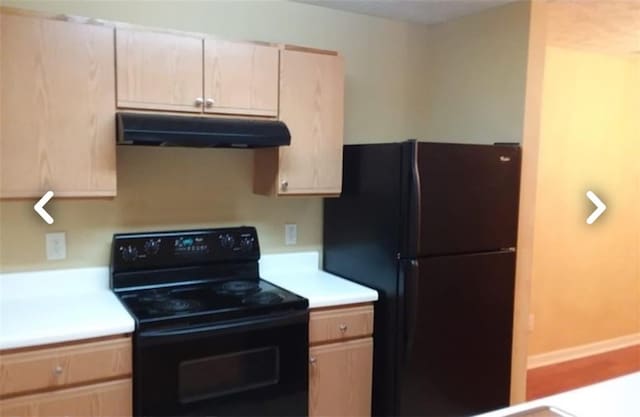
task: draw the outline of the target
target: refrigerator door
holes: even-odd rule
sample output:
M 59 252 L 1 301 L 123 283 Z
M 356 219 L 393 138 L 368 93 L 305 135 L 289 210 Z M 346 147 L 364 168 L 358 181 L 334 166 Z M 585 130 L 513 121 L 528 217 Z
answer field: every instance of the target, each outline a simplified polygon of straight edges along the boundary
M 344 146 L 343 189 L 340 198 L 328 198 L 324 200 L 323 245 L 323 269 L 379 291 L 379 298 L 374 307 L 374 354 L 372 410 L 374 416 L 385 416 L 394 415 L 396 362 L 396 348 L 398 337 L 397 321 L 398 256 L 401 238 L 403 211 L 402 189 L 407 188 L 402 170 L 403 147 L 401 143 L 350 145 Z
M 403 314 L 399 323 L 402 333 L 398 350 L 398 416 L 459 416 L 477 414 L 509 405 L 515 260 L 515 252 L 498 252 L 427 258 L 401 261 L 402 276 L 401 295 Z
M 410 223 L 406 233 L 408 241 L 413 240 L 411 235 L 417 231 L 415 255 L 422 256 L 477 252 L 502 249 L 516 246 L 521 150 L 516 146 L 470 145 L 434 143 L 418 143 L 408 201 L 414 202 L 409 212 Z M 410 250 L 406 256 L 414 257 Z

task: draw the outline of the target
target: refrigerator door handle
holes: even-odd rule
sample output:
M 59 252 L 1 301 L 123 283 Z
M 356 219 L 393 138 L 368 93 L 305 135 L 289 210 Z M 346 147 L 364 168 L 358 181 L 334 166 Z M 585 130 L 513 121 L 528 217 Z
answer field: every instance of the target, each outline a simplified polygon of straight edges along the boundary
M 411 160 L 411 176 L 410 209 L 410 214 L 409 218 L 415 220 L 414 224 L 409 223 L 409 232 L 411 247 L 410 254 L 416 257 L 420 250 L 421 212 L 422 214 L 421 199 L 421 179 L 420 177 L 418 153 L 419 146 L 416 140 L 413 144 L 412 151 L 410 156 Z
M 417 322 L 417 317 L 419 306 L 419 262 L 416 260 L 411 260 L 407 271 L 405 285 L 405 318 L 405 358 L 408 360 L 412 350 L 415 338 Z

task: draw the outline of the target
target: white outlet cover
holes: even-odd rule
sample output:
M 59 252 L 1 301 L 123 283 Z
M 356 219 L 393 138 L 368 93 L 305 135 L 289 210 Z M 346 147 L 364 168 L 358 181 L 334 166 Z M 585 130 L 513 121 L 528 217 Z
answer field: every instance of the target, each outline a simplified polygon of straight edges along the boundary
M 47 260 L 62 260 L 66 259 L 66 236 L 65 232 L 58 232 L 54 233 L 46 233 L 46 252 Z
M 297 224 L 285 224 L 285 245 L 296 245 L 297 241 Z

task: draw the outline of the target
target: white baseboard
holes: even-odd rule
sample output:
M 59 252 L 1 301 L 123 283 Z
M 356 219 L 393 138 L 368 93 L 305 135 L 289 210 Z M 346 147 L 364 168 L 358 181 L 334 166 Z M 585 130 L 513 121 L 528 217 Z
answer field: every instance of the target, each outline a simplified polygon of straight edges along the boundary
M 637 333 L 629 335 L 578 346 L 535 355 L 529 355 L 527 362 L 527 369 L 531 369 L 563 362 L 599 354 L 636 345 L 640 345 L 640 333 Z

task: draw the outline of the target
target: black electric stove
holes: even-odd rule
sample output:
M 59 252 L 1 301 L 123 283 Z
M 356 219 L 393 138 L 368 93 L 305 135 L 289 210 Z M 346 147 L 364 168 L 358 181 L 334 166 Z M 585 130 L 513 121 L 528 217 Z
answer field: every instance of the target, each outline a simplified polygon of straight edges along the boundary
M 301 415 L 307 414 L 308 372 L 308 300 L 259 278 L 260 250 L 256 230 L 252 227 L 231 228 L 113 235 L 111 281 L 112 289 L 137 322 L 134 337 L 134 414 L 154 416 L 173 415 L 210 415 L 223 416 L 255 415 L 270 416 Z
M 306 302 L 298 296 L 273 285 L 263 280 L 233 279 L 221 282 L 200 284 L 192 284 L 168 288 L 150 289 L 139 290 L 132 294 L 123 294 L 120 298 L 130 311 L 138 320 L 141 326 L 171 319 L 185 319 L 191 322 L 196 321 L 205 322 L 225 319 L 231 316 L 243 316 L 249 314 L 255 314 L 261 311 L 294 308 L 298 305 L 305 307 Z

